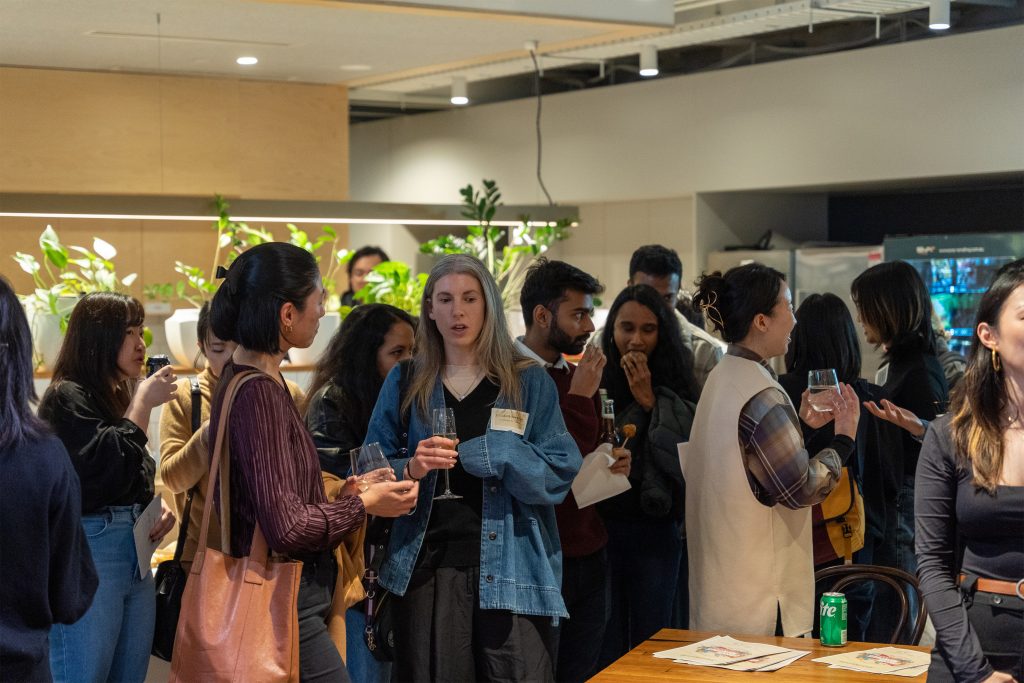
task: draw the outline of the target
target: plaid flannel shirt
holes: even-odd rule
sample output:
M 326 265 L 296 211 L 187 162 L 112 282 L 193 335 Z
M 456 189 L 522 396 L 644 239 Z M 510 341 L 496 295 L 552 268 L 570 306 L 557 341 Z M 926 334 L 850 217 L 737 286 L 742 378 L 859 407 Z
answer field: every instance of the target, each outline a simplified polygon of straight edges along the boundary
M 770 507 L 778 503 L 793 510 L 819 503 L 826 498 L 838 482 L 842 465 L 853 449 L 853 441 L 844 435 L 836 435 L 828 447 L 811 458 L 804 446 L 799 419 L 787 396 L 781 389 L 772 387 L 761 391 L 750 399 L 741 410 L 738 430 L 749 484 L 754 495 L 759 502 Z M 760 363 L 777 380 L 776 375 L 765 360 L 745 347 L 733 344 L 726 353 Z

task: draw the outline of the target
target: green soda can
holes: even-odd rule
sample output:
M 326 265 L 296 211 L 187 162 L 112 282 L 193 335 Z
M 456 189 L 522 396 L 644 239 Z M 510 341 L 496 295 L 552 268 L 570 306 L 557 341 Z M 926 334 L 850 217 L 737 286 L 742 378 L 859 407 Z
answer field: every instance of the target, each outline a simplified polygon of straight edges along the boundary
M 829 592 L 822 595 L 820 603 L 820 642 L 822 646 L 839 647 L 847 645 L 848 604 L 844 593 Z

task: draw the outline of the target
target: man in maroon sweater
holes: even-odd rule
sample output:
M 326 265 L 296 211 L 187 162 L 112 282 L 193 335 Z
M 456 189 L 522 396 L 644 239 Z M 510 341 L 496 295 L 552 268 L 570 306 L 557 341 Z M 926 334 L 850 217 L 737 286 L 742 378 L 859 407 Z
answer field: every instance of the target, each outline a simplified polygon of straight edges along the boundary
M 584 456 L 597 448 L 600 430 L 600 409 L 596 398 L 606 358 L 597 346 L 584 347 L 595 327 L 591 319 L 593 312 L 593 296 L 604 290 L 595 278 L 567 263 L 542 259 L 530 268 L 520 296 L 527 333 L 517 339 L 517 349 L 546 368 L 558 390 L 561 411 L 568 430 Z M 606 530 L 594 505 L 579 509 L 571 490 L 565 500 L 555 508 L 563 554 L 563 596 L 570 618 L 561 622 L 555 680 L 569 682 L 584 681 L 594 673 L 605 629 L 607 614 L 607 562 L 604 549 L 607 542 Z M 615 449 L 617 459 L 611 471 L 629 475 L 630 453 L 624 449 Z M 562 354 L 577 355 L 584 352 L 579 364 L 575 366 L 565 360 Z

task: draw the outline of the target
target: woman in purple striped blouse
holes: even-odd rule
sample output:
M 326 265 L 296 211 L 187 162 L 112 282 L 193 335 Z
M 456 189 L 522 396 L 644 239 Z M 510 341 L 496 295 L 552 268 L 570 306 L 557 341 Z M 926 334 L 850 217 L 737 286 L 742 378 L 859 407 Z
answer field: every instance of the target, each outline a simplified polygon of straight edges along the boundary
M 419 487 L 410 481 L 383 482 L 358 495 L 352 480 L 340 499 L 329 503 L 324 492 L 316 449 L 278 368 L 287 350 L 307 347 L 313 342 L 323 310 L 324 289 L 315 259 L 303 249 L 285 243 L 267 243 L 241 254 L 228 271 L 219 270 L 225 280 L 212 301 L 211 324 L 216 337 L 237 342 L 238 347 L 224 370 L 219 387 L 223 389 L 234 374 L 254 369 L 263 375 L 245 384 L 237 393 L 228 425 L 230 453 L 230 512 L 222 526 L 223 547 L 236 556 L 248 555 L 257 522 L 271 550 L 304 562 L 298 597 L 300 674 L 303 681 L 348 681 L 343 662 L 326 629 L 325 618 L 329 612 L 337 569 L 331 550 L 364 522 L 366 514 L 394 517 L 408 512 L 414 507 Z M 216 433 L 222 408 L 222 394 L 217 392 L 211 414 L 211 433 Z

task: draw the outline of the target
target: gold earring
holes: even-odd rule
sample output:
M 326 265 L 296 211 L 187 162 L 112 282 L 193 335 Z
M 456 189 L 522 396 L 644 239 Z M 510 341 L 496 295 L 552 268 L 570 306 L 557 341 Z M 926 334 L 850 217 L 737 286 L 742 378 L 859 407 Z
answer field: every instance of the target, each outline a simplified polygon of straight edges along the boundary
M 285 326 L 285 330 L 287 334 L 291 334 L 293 332 L 293 328 L 291 324 Z
M 998 373 L 1001 369 L 1001 361 L 995 348 L 991 348 L 991 361 L 994 372 Z

